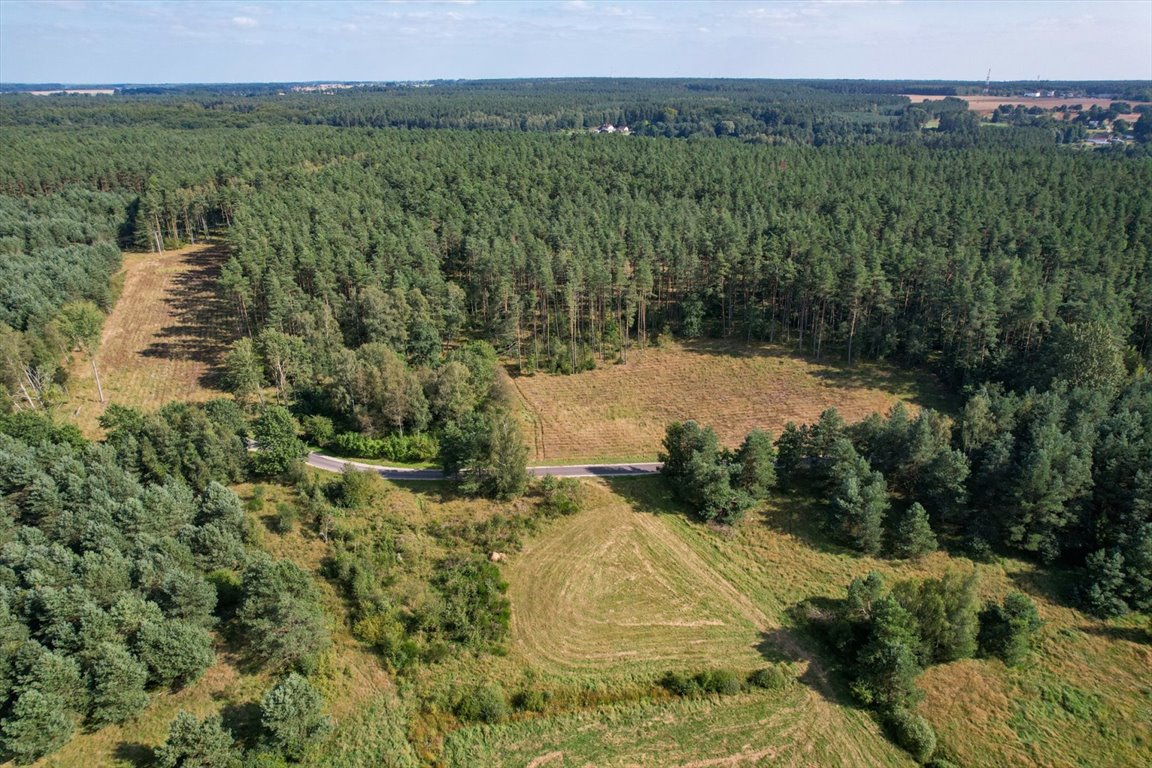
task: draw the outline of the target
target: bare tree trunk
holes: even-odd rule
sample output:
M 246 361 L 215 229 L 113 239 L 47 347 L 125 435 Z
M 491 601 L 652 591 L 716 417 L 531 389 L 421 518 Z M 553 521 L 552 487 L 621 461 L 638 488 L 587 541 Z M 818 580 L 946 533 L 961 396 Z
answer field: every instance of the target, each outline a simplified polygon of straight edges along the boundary
M 102 405 L 105 404 L 105 399 L 101 380 L 96 362 L 94 353 L 88 350 L 88 354 L 98 392 L 99 401 Z

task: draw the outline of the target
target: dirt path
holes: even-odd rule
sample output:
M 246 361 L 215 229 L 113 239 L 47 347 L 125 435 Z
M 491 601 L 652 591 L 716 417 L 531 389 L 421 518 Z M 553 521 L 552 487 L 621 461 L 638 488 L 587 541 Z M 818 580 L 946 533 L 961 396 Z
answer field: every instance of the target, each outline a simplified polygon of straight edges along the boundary
M 222 354 L 235 332 L 228 309 L 215 294 L 216 279 L 228 252 L 217 240 L 159 254 L 126 254 L 122 275 L 124 282 L 121 296 L 105 323 L 97 361 L 108 402 L 153 409 L 173 400 L 201 401 L 224 395 L 218 386 L 218 367 Z M 98 418 L 102 412 L 90 366 L 78 360 L 70 378 L 66 411 L 89 436 L 99 435 Z

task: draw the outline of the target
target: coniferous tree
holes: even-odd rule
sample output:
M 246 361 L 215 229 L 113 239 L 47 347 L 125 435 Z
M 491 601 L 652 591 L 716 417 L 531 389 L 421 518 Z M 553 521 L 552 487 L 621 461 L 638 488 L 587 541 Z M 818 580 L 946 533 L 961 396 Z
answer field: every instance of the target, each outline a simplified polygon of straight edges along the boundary
M 918 558 L 936 550 L 938 543 L 925 510 L 919 503 L 913 503 L 898 518 L 891 536 L 891 548 L 894 555 L 901 558 Z

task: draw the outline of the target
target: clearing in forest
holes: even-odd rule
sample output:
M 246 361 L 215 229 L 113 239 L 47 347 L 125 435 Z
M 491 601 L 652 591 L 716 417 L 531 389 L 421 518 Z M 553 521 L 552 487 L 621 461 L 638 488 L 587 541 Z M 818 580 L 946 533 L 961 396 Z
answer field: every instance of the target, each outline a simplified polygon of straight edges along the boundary
M 217 383 L 221 356 L 236 333 L 227 308 L 214 291 L 219 270 L 227 256 L 226 248 L 217 240 L 162 253 L 133 253 L 125 254 L 121 295 L 105 323 L 99 350 L 96 357 L 107 402 L 149 409 L 156 408 L 174 400 L 201 401 L 224 395 Z M 69 380 L 69 396 L 63 408 L 90 438 L 99 434 L 98 419 L 102 412 L 90 366 L 85 361 L 77 360 Z
M 693 342 L 634 351 L 626 364 L 611 365 L 572 375 L 513 376 L 512 382 L 524 405 L 526 438 L 531 462 L 607 459 L 631 460 L 656 456 L 669 421 L 693 419 L 713 427 L 724 445 L 735 447 L 753 427 L 778 433 L 787 422 L 813 423 L 824 409 L 835 406 L 850 423 L 876 412 L 885 412 L 900 399 L 915 405 L 938 407 L 943 403 L 942 390 L 930 376 L 870 363 L 858 363 L 850 367 L 837 362 L 818 363 L 791 355 L 779 345 Z

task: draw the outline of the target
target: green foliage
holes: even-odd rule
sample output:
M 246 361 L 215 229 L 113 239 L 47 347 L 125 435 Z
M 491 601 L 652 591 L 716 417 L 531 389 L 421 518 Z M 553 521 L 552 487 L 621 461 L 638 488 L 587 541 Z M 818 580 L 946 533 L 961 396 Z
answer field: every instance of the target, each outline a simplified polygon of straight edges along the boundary
M 240 768 L 241 756 L 232 736 L 222 727 L 220 714 L 211 714 L 200 720 L 188 712 L 180 711 L 172 722 L 167 740 L 155 750 L 155 761 L 157 768 Z
M 355 509 L 369 508 L 380 502 L 387 494 L 388 490 L 385 482 L 380 475 L 371 470 L 357 470 L 346 465 L 344 470 L 341 474 L 336 494 L 340 504 L 348 508 Z
M 468 493 L 479 493 L 498 499 L 509 500 L 522 494 L 527 485 L 527 452 L 516 420 L 508 411 L 501 409 L 489 414 L 471 413 L 456 423 L 448 424 L 440 438 L 440 461 L 445 473 L 456 478 L 461 489 Z
M 336 430 L 331 418 L 317 414 L 311 414 L 302 418 L 301 422 L 304 433 L 312 443 L 322 448 L 329 446 L 336 438 Z
M 407 435 L 395 434 L 380 438 L 374 438 L 358 433 L 341 433 L 333 439 L 334 446 L 342 455 L 359 458 L 380 459 L 402 462 L 423 462 L 435 459 L 439 452 L 439 446 L 435 438 L 425 432 Z
M 979 647 L 982 655 L 999 657 L 1009 666 L 1017 665 L 1026 659 L 1032 648 L 1032 637 L 1042 625 L 1036 606 L 1028 597 L 1018 592 L 1012 592 L 1000 603 L 989 603 L 979 615 Z
M 506 596 L 507 585 L 496 566 L 485 560 L 472 559 L 463 561 L 451 560 L 442 562 L 431 582 L 442 599 L 435 615 L 424 617 L 424 624 L 435 619 L 435 631 L 444 635 L 446 639 L 462 645 L 482 648 L 494 646 L 502 642 L 507 635 L 510 618 L 510 604 Z
M 150 673 L 146 664 L 136 659 L 122 646 L 106 641 L 98 648 L 98 655 L 91 666 L 92 692 L 89 714 L 89 722 L 98 727 L 108 724 L 121 723 L 139 713 L 147 705 L 149 698 L 145 688 Z
M 891 535 L 891 548 L 894 555 L 901 558 L 919 558 L 937 549 L 938 543 L 928 518 L 926 510 L 918 503 L 914 503 L 899 516 Z
M 143 453 L 84 443 L 76 447 L 64 432 L 62 442 L 53 444 L 54 430 L 40 430 L 36 448 L 7 435 L 0 435 L 0 505 L 7 526 L 0 529 L 0 697 L 6 701 L 3 714 L 14 757 L 57 747 L 71 734 L 74 719 L 83 718 L 90 728 L 131 721 L 149 704 L 149 688 L 182 686 L 198 678 L 214 659 L 213 640 L 207 629 L 216 623 L 215 610 L 229 611 L 229 593 L 206 579 L 199 568 L 224 558 L 234 565 L 246 558 L 242 534 L 246 514 L 236 495 L 214 479 L 214 470 L 227 482 L 226 463 L 205 462 L 211 468 L 198 495 L 184 482 L 184 471 L 167 473 L 162 483 L 145 482 L 119 464 L 131 463 Z M 177 417 L 163 422 L 168 446 L 195 446 L 203 424 L 220 425 L 234 436 L 230 408 L 209 404 L 189 419 L 178 408 L 167 411 Z M 122 437 L 134 434 L 150 417 L 126 409 L 111 412 Z M 11 720 L 19 699 L 25 701 L 27 720 Z M 191 468 L 187 455 L 175 450 L 173 467 Z M 63 707 L 67 728 L 51 711 Z M 207 442 L 196 447 L 197 455 L 210 455 Z
M 332 728 L 331 720 L 324 712 L 324 703 L 322 697 L 305 678 L 295 673 L 291 673 L 265 694 L 260 704 L 261 724 L 266 733 L 270 744 L 292 760 L 299 760 L 304 754 L 309 743 L 326 735 Z
M 756 499 L 764 499 L 776 484 L 776 452 L 771 434 L 754 428 L 746 437 L 737 452 L 735 458 L 740 467 L 738 485 L 751 496 Z
M 859 551 L 866 554 L 875 555 L 880 552 L 883 540 L 883 524 L 888 508 L 887 486 L 882 473 L 872 470 L 867 461 L 859 455 L 847 440 L 841 439 L 832 450 L 836 457 L 829 471 L 828 481 L 832 490 L 830 526 L 840 537 Z
M 287 410 L 280 406 L 268 406 L 253 425 L 253 435 L 257 450 L 251 454 L 250 461 L 253 470 L 259 474 L 267 476 L 275 476 L 283 474 L 296 462 L 307 454 L 307 448 L 297 436 L 297 428 L 295 420 Z
M 319 596 L 309 576 L 291 561 L 256 559 L 243 573 L 241 601 L 236 613 L 236 626 L 253 658 L 276 669 L 308 669 L 330 644 L 326 618 L 321 606 Z
M 455 714 L 462 720 L 469 722 L 498 723 L 505 719 L 509 713 L 509 706 L 504 691 L 496 685 L 478 685 L 463 692 L 454 708 Z
M 162 623 L 144 625 L 137 638 L 138 658 L 148 666 L 150 683 L 164 687 L 182 687 L 198 679 L 214 660 L 214 654 L 211 635 L 202 626 L 180 621 L 170 620 Z
M 740 677 L 736 672 L 726 669 L 713 669 L 700 672 L 694 675 L 671 671 L 667 673 L 660 679 L 659 684 L 671 693 L 684 697 L 702 694 L 732 695 L 741 692 L 743 686 Z M 773 687 L 768 685 L 759 687 Z
M 584 487 L 578 479 L 572 478 L 557 478 L 551 475 L 547 475 L 536 482 L 536 487 L 541 497 L 540 509 L 548 516 L 564 516 L 578 513 L 583 508 L 585 493 Z
M 750 674 L 747 681 L 750 686 L 770 690 L 785 690 L 792 687 L 796 684 L 796 676 L 788 664 L 775 664 L 755 671 Z
M 663 465 L 661 472 L 668 480 L 677 496 L 706 520 L 727 524 L 736 523 L 754 502 L 752 496 L 740 486 L 734 488 L 732 484 L 735 475 L 738 482 L 743 467 L 734 461 L 732 456 L 719 450 L 717 438 L 710 426 L 702 428 L 694 421 L 669 423 L 663 443 L 664 449 L 659 458 Z M 753 438 L 754 444 L 759 445 L 761 439 Z
M 893 590 L 893 595 L 915 619 L 920 642 L 918 653 L 920 663 L 924 666 L 936 663 L 947 663 L 975 655 L 979 627 L 978 616 L 977 578 L 975 572 L 963 576 L 954 571 L 949 571 L 942 578 L 900 583 Z
M 935 753 L 937 745 L 937 737 L 930 723 L 918 714 L 905 708 L 898 707 L 885 712 L 884 723 L 896 743 L 911 754 L 914 760 L 921 764 L 928 764 Z
M 20 764 L 28 764 L 58 749 L 70 739 L 74 729 L 74 724 L 60 697 L 34 690 L 29 690 L 18 697 L 8 713 L 0 724 L 0 747 Z

